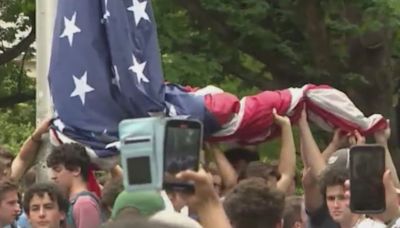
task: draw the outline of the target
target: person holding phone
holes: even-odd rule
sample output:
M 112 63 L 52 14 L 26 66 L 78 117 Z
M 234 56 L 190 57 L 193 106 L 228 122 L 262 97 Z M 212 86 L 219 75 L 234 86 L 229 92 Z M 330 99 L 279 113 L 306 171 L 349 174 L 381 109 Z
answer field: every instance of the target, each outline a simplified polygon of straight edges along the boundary
M 381 213 L 368 215 L 369 217 L 374 218 L 382 222 L 380 226 L 374 226 L 375 227 L 398 228 L 400 227 L 400 209 L 396 199 L 397 199 L 397 193 L 396 189 L 395 184 L 392 177 L 392 173 L 388 168 L 382 177 L 382 181 L 384 186 L 385 192 L 385 201 L 386 209 Z M 350 187 L 351 184 L 350 180 L 346 180 L 344 185 L 345 193 L 345 203 L 348 208 L 350 205 L 351 194 Z M 372 226 L 365 226 L 369 224 L 365 223 L 363 227 L 372 227 Z
M 313 228 L 316 227 L 333 228 L 344 227 L 352 227 L 362 218 L 357 215 L 353 215 L 344 203 L 344 191 L 343 186 L 344 182 L 348 177 L 348 149 L 338 149 L 340 143 L 349 139 L 346 135 L 342 136 L 336 132 L 333 141 L 324 153 L 328 158 L 324 158 L 314 139 L 307 120 L 307 114 L 303 110 L 299 123 L 300 137 L 301 145 L 300 149 L 303 162 L 305 167 L 305 171 L 303 177 L 303 181 L 305 205 L 306 211 L 309 217 L 309 227 Z M 356 142 L 361 143 L 365 141 L 359 134 L 355 134 L 356 138 Z M 343 140 L 341 137 L 347 137 Z

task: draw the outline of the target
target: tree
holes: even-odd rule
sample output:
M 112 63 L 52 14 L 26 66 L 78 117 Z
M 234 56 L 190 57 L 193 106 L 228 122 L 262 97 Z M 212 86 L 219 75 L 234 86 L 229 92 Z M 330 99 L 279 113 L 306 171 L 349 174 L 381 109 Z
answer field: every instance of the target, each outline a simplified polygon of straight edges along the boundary
M 35 111 L 35 104 L 33 101 L 35 97 L 34 79 L 28 78 L 24 69 L 24 64 L 33 57 L 34 50 L 30 47 L 35 40 L 35 0 L 3 0 L 0 4 L 0 40 L 0 128 L 3 132 L 0 136 L 0 144 L 9 148 L 12 152 L 16 153 L 24 139 L 30 134 L 34 125 Z
M 400 44 L 400 2 L 395 0 L 382 0 L 378 1 L 364 0 L 344 1 L 320 0 L 239 0 L 235 1 L 223 0 L 176 0 L 170 1 L 154 0 L 155 9 L 158 25 L 166 78 L 181 82 L 193 82 L 200 86 L 210 83 L 226 83 L 233 79 L 239 79 L 238 89 L 252 87 L 262 90 L 300 86 L 307 83 L 329 84 L 347 93 L 359 108 L 367 114 L 380 113 L 391 120 L 394 144 L 398 145 L 398 136 L 400 108 L 397 104 L 398 97 L 400 64 L 399 58 Z M 400 157 L 396 156 L 394 160 L 400 161 Z

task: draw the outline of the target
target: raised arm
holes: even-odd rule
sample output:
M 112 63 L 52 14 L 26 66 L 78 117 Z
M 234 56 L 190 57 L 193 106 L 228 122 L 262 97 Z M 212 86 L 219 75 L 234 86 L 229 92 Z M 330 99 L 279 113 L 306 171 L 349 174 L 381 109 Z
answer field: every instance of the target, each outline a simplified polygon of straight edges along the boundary
M 16 181 L 20 180 L 33 163 L 36 158 L 40 148 L 42 140 L 42 135 L 48 132 L 48 129 L 52 119 L 47 119 L 41 123 L 35 130 L 32 135 L 27 138 L 16 157 L 12 163 L 11 168 L 11 178 Z
M 386 168 L 390 170 L 391 174 L 391 178 L 393 179 L 393 183 L 398 189 L 400 186 L 399 181 L 396 169 L 392 158 L 388 147 L 388 140 L 390 137 L 391 132 L 389 126 L 387 129 L 376 132 L 374 136 L 375 138 L 376 143 L 382 145 L 385 149 L 385 162 Z
M 349 134 L 347 134 L 343 133 L 340 129 L 336 129 L 333 136 L 332 140 L 322 153 L 323 158 L 325 162 L 326 162 L 331 155 L 337 150 L 343 147 L 348 146 L 348 140 Z
M 324 201 L 323 196 L 320 192 L 318 182 L 317 180 L 320 174 L 325 168 L 326 164 L 315 141 L 309 126 L 307 120 L 306 112 L 304 110 L 301 117 L 299 121 L 300 139 L 300 150 L 304 165 L 305 169 L 303 172 L 303 179 L 302 179 L 304 191 L 305 207 L 311 216 L 323 206 Z
M 292 182 L 295 175 L 296 165 L 296 161 L 295 146 L 292 131 L 291 125 L 290 121 L 288 117 L 281 116 L 277 114 L 275 109 L 273 110 L 274 120 L 275 123 L 280 126 L 281 130 L 281 149 L 278 169 L 281 175 L 281 177 L 277 184 L 277 188 L 283 192 L 287 192 Z
M 217 144 L 206 144 L 206 148 L 212 155 L 216 164 L 223 183 L 223 188 L 224 186 L 223 193 L 224 193 L 228 191 L 234 187 L 236 185 L 238 177 L 235 170 L 234 169 L 227 159 L 225 155 L 221 150 Z
M 193 181 L 195 188 L 195 193 L 187 198 L 187 202 L 190 207 L 195 209 L 199 217 L 201 225 L 205 228 L 212 228 L 216 227 L 221 228 L 230 228 L 231 226 L 228 218 L 221 203 L 217 194 L 214 189 L 213 185 L 212 176 L 204 171 L 205 170 L 201 169 L 197 172 L 189 170 L 177 174 L 177 178 L 182 180 L 189 181 Z
M 301 117 L 299 121 L 299 125 L 301 145 L 301 152 L 303 160 L 304 166 L 310 167 L 310 172 L 315 178 L 319 176 L 321 172 L 325 169 L 326 163 L 315 141 L 307 121 L 307 116 L 304 110 Z

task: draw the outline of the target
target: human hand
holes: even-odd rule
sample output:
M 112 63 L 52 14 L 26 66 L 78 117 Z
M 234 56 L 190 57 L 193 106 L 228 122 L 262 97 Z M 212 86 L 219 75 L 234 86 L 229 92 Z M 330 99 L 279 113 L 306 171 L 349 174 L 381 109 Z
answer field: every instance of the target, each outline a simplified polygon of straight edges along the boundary
M 286 116 L 282 116 L 278 114 L 275 108 L 272 111 L 272 112 L 274 119 L 274 123 L 282 127 L 283 126 L 290 125 L 290 119 Z
M 361 145 L 365 144 L 366 139 L 365 138 L 365 137 L 360 134 L 358 130 L 354 130 L 352 135 L 349 136 L 349 141 L 350 145 Z
M 349 138 L 350 134 L 348 132 L 347 134 L 340 129 L 336 129 L 334 133 L 333 137 L 331 141 L 331 143 L 336 149 L 341 148 L 347 146 L 349 143 Z
M 397 218 L 400 216 L 399 206 L 398 205 L 396 189 L 395 187 L 392 179 L 390 170 L 386 170 L 383 176 L 383 181 L 385 192 L 385 200 L 386 208 L 384 212 L 383 213 L 370 215 L 369 216 L 380 220 L 383 222 L 387 222 Z M 345 185 L 345 190 L 346 202 L 347 206 L 349 206 L 350 198 L 351 198 L 350 189 L 350 180 L 346 180 Z
M 389 126 L 387 128 L 376 132 L 374 135 L 376 143 L 381 144 L 387 144 L 388 139 L 389 139 L 391 134 L 391 130 Z
M 186 200 L 189 206 L 194 208 L 197 210 L 211 206 L 220 204 L 218 196 L 214 189 L 213 183 L 213 179 L 211 174 L 205 172 L 204 169 L 201 169 L 197 172 L 191 170 L 187 170 L 179 173 L 176 176 L 177 179 L 185 181 L 190 181 L 194 183 L 195 193 L 192 195 L 187 196 Z
M 49 118 L 44 119 L 37 127 L 34 132 L 33 132 L 31 137 L 35 139 L 36 140 L 40 140 L 43 134 L 47 133 L 51 124 L 52 118 L 48 117 Z

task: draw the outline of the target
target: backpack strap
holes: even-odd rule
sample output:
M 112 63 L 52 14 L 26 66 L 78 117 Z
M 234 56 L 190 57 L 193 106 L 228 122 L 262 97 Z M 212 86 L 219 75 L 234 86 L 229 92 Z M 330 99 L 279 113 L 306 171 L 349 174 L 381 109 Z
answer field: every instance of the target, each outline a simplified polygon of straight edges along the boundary
M 74 205 L 77 201 L 79 197 L 84 196 L 89 196 L 97 202 L 98 208 L 100 212 L 101 213 L 100 203 L 98 197 L 91 192 L 87 191 L 83 191 L 75 195 L 70 201 L 70 202 L 67 215 L 67 219 L 66 219 L 68 227 L 74 228 L 76 227 L 75 222 L 73 216 L 73 209 Z M 101 214 L 101 219 L 103 222 L 103 215 Z

